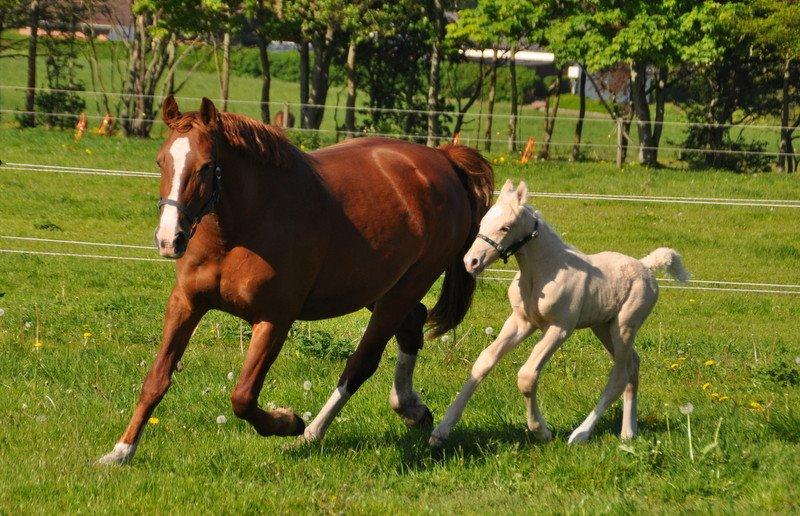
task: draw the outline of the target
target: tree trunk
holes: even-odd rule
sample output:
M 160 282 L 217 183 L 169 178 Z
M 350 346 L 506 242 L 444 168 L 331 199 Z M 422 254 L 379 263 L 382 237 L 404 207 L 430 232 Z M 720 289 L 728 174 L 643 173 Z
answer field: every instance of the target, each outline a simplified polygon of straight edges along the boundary
M 580 68 L 580 76 L 578 85 L 579 105 L 578 119 L 576 122 L 574 143 L 571 157 L 573 161 L 579 161 L 581 153 L 580 151 L 581 147 L 582 134 L 586 109 L 586 84 L 587 80 L 585 67 L 581 65 Z
M 496 47 L 493 51 L 493 56 L 492 67 L 490 75 L 490 86 L 487 105 L 487 125 L 485 134 L 484 149 L 486 152 L 491 151 L 492 143 L 493 114 L 496 96 L 497 74 L 498 63 L 497 65 L 498 53 Z
M 308 107 L 309 99 L 309 71 L 310 67 L 309 46 L 309 42 L 303 40 L 299 45 L 299 58 L 300 100 L 301 128 L 309 128 L 309 111 Z
M 269 124 L 271 121 L 269 100 L 270 101 L 271 74 L 270 69 L 270 60 L 268 50 L 269 40 L 264 33 L 259 30 L 256 35 L 261 67 L 261 74 L 262 82 L 260 104 L 261 118 L 264 123 Z
M 445 35 L 445 22 L 443 0 L 433 0 L 430 9 L 431 22 L 434 27 L 435 31 L 431 48 L 429 75 L 429 84 L 427 100 L 428 117 L 427 124 L 427 145 L 432 147 L 436 145 L 438 137 L 441 133 L 440 128 L 439 114 L 440 74 L 440 68 L 442 57 L 442 46 Z
M 646 95 L 647 67 L 645 63 L 635 61 L 631 63 L 630 73 L 631 77 L 631 98 L 634 110 L 637 120 L 637 130 L 639 138 L 640 151 L 639 158 L 641 164 L 648 166 L 657 166 L 657 151 L 653 137 L 650 115 L 650 111 Z
M 333 52 L 333 46 L 334 30 L 332 26 L 328 26 L 324 34 L 317 33 L 312 41 L 312 48 L 314 55 L 314 62 L 312 70 L 311 85 L 311 89 L 309 97 L 309 104 L 313 105 L 308 108 L 308 128 L 319 129 L 323 119 L 329 86 L 329 70 Z
M 351 42 L 348 49 L 346 65 L 347 91 L 345 118 L 345 129 L 347 133 L 347 137 L 351 138 L 355 136 L 355 110 L 357 90 L 356 89 L 356 73 L 355 69 L 356 63 L 356 46 L 355 42 Z
M 482 97 L 483 84 L 484 78 L 484 61 L 482 57 L 479 63 L 478 78 L 475 84 L 475 88 L 466 103 L 459 106 L 458 113 L 453 131 L 454 136 L 461 131 L 464 119 L 466 114 L 478 98 L 479 96 Z M 479 111 L 478 122 L 480 124 L 480 113 Z M 482 112 L 482 105 L 480 110 Z
M 549 158 L 550 145 L 554 129 L 560 101 L 561 86 L 563 69 L 558 69 L 556 79 L 548 90 L 546 99 L 544 135 L 541 147 L 538 155 L 539 159 L 545 160 Z
M 36 66 L 39 22 L 40 12 L 38 0 L 33 0 L 29 7 L 29 19 L 30 35 L 28 48 L 27 71 L 27 83 L 25 113 L 22 118 L 22 127 L 35 127 L 35 121 L 34 106 L 36 82 Z
M 220 85 L 221 103 L 220 108 L 222 112 L 227 111 L 230 77 L 230 32 L 225 32 L 223 36 L 222 53 L 222 62 L 220 80 Z
M 668 76 L 668 71 L 667 67 L 659 67 L 656 72 L 654 89 L 655 111 L 655 116 L 652 133 L 652 137 L 655 157 L 656 163 L 660 141 L 663 132 L 665 108 L 665 96 L 664 91 Z
M 790 100 L 791 74 L 790 72 L 791 60 L 787 59 L 784 64 L 781 100 L 781 122 L 778 167 L 780 171 L 790 173 L 794 171 L 794 167 L 793 144 L 792 140 L 793 132 L 790 127 Z
M 517 132 L 518 100 L 516 67 L 515 56 L 517 48 L 516 45 L 512 45 L 510 49 L 509 69 L 510 75 L 511 97 L 511 101 L 508 132 L 508 151 L 513 152 L 517 150 Z

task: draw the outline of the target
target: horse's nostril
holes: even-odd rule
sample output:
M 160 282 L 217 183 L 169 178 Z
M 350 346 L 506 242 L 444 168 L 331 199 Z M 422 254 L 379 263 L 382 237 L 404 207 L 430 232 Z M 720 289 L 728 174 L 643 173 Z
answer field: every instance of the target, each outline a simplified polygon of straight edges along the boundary
M 477 258 L 473 258 L 470 263 L 472 267 L 476 267 L 478 265 L 479 261 Z
M 181 231 L 176 235 L 173 246 L 177 249 L 183 249 L 188 242 L 188 238 L 186 233 Z

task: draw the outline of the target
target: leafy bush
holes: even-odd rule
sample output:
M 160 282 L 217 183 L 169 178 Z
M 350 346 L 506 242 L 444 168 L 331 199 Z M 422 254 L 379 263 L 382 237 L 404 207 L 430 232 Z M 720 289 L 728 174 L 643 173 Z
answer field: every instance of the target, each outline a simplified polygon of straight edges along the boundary
M 336 339 L 329 333 L 323 330 L 303 331 L 305 330 L 296 329 L 292 331 L 294 340 L 297 342 L 298 351 L 303 355 L 332 360 L 343 360 L 348 358 L 354 350 L 354 345 L 350 340 L 344 339 Z

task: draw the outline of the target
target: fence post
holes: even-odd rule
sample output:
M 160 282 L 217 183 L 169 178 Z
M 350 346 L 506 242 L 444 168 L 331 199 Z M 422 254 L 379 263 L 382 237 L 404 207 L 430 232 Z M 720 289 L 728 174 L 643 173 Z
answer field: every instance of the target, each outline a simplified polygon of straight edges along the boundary
M 616 158 L 616 164 L 619 169 L 623 168 L 624 163 L 623 162 L 623 126 L 621 118 L 617 118 L 617 135 Z
M 282 125 L 284 129 L 288 128 L 289 107 L 287 102 L 283 102 L 283 116 Z

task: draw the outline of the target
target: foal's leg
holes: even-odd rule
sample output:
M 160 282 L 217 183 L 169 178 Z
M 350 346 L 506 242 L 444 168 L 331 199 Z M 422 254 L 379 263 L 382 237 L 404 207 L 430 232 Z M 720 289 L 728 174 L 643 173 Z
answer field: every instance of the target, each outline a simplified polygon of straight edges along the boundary
M 572 331 L 556 326 L 549 326 L 534 348 L 529 358 L 519 371 L 517 383 L 519 389 L 526 401 L 528 427 L 537 440 L 546 441 L 552 439 L 552 434 L 539 410 L 537 399 L 537 391 L 539 376 L 545 364 L 553 354 L 567 339 Z
M 592 430 L 608 406 L 619 398 L 629 381 L 632 362 L 632 344 L 635 337 L 636 330 L 627 326 L 621 326 L 616 318 L 609 326 L 609 332 L 613 345 L 613 357 L 614 363 L 606 386 L 597 405 L 582 423 L 572 433 L 569 438 L 568 443 L 587 441 Z
M 620 438 L 626 440 L 634 438 L 636 435 L 638 427 L 637 420 L 637 401 L 639 378 L 639 368 L 640 360 L 636 351 L 631 351 L 631 363 L 629 369 L 629 378 L 623 393 L 623 417 Z
M 121 464 L 130 461 L 134 454 L 144 426 L 171 384 L 171 376 L 204 312 L 190 305 L 181 292 L 174 290 L 168 302 L 165 314 L 161 347 L 151 368 L 144 381 L 137 404 L 127 428 L 112 450 L 97 461 L 102 464 Z
M 406 316 L 395 335 L 398 343 L 398 356 L 394 379 L 389 398 L 390 405 L 393 409 L 409 427 L 431 425 L 433 420 L 431 412 L 426 405 L 422 403 L 417 393 L 413 388 L 412 378 L 416 363 L 417 355 L 423 344 L 423 330 L 427 317 L 427 309 L 421 302 Z
M 281 409 L 266 411 L 258 407 L 258 399 L 266 374 L 279 353 L 292 322 L 277 322 L 263 321 L 253 325 L 253 332 L 250 345 L 237 384 L 232 393 L 231 398 L 234 413 L 251 424 L 260 435 L 265 436 L 273 435 L 284 436 L 301 434 L 305 426 L 301 418 L 288 409 Z
M 387 294 L 376 303 L 368 325 L 356 350 L 348 359 L 336 389 L 313 421 L 306 427 L 301 440 L 308 442 L 316 441 L 323 437 L 328 427 L 352 395 L 376 370 L 385 347 L 392 335 L 395 334 L 408 313 L 419 301 L 421 294 L 417 296 Z
M 467 403 L 479 384 L 506 353 L 515 347 L 533 332 L 535 328 L 528 320 L 514 312 L 506 321 L 494 342 L 482 351 L 472 368 L 470 376 L 447 411 L 442 421 L 433 431 L 429 440 L 430 446 L 440 446 L 448 437 L 453 426 L 459 421 Z

